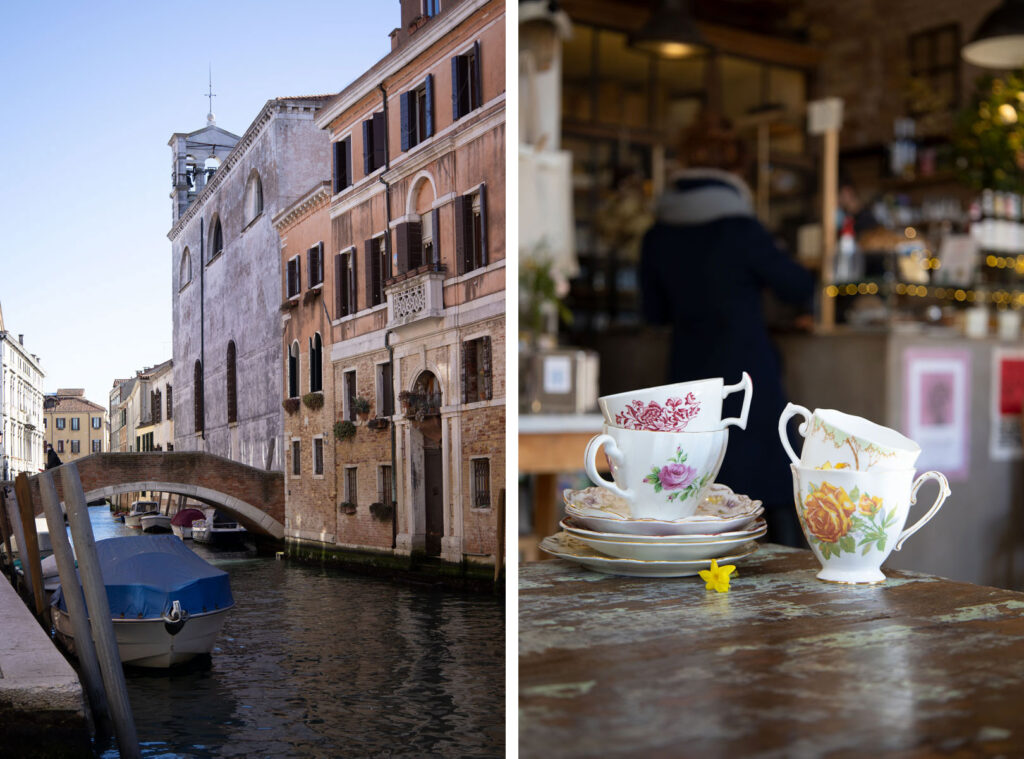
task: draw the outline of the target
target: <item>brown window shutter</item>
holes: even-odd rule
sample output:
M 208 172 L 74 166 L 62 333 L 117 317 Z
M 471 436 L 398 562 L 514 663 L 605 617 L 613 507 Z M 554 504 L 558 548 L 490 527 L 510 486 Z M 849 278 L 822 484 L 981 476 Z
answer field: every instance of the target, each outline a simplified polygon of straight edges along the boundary
M 479 194 L 480 198 L 481 247 L 480 255 L 481 265 L 485 266 L 490 263 L 487 229 L 487 189 L 486 182 L 480 186 Z
M 474 77 L 474 102 L 469 105 L 470 110 L 480 107 L 483 103 L 482 86 L 482 70 L 481 47 L 479 41 L 474 41 L 474 59 L 475 63 L 474 68 L 470 75 Z
M 469 361 L 469 353 L 471 348 L 471 344 L 467 342 L 462 342 L 461 347 L 462 351 L 461 372 L 462 400 L 464 404 L 470 402 L 469 382 L 470 378 Z
M 424 263 L 423 259 L 422 242 L 422 223 L 418 221 L 408 223 L 408 260 L 410 269 L 416 269 Z
M 317 261 L 318 279 L 321 284 L 324 280 L 324 245 L 322 241 L 319 241 L 317 247 Z
M 425 81 L 424 88 L 426 104 L 425 110 L 426 114 L 424 129 L 425 134 L 419 136 L 421 140 L 427 138 L 432 137 L 434 133 L 434 103 L 433 74 L 427 74 Z
M 478 341 L 483 383 L 483 395 L 485 400 L 492 400 L 492 367 L 491 340 L 490 336 L 485 336 Z
M 467 219 L 471 225 L 471 205 L 467 203 L 466 196 L 458 196 L 454 199 L 453 206 L 455 218 L 455 253 L 456 265 L 458 274 L 463 274 L 471 268 L 471 262 L 467 267 L 467 251 L 471 250 L 472 235 L 466 235 Z
M 358 283 L 357 278 L 357 262 L 355 248 L 348 254 L 347 261 L 347 277 L 349 297 L 348 313 L 353 314 L 357 313 L 358 309 L 357 296 Z
M 410 116 L 411 117 L 410 99 L 411 92 L 406 91 L 400 94 L 399 98 L 400 106 L 400 119 L 401 151 L 408 151 L 412 145 Z
M 409 235 L 410 223 L 401 223 L 395 228 L 397 255 L 398 275 L 405 274 L 410 268 L 410 259 L 411 251 Z
M 344 156 L 345 164 L 344 187 L 352 186 L 352 161 L 351 136 L 345 138 L 344 143 Z
M 374 169 L 382 167 L 386 164 L 386 124 L 383 111 L 374 113 L 372 118 L 373 136 Z
M 337 193 L 344 187 L 343 180 L 345 172 L 344 159 L 344 142 L 341 141 L 333 143 L 333 192 Z
M 363 149 L 364 167 L 364 175 L 368 175 L 372 172 L 373 150 L 373 122 L 371 118 L 362 122 Z
M 375 247 L 373 238 L 364 242 L 365 258 L 367 274 L 366 285 L 366 307 L 371 307 L 375 305 L 379 302 L 379 293 L 380 271 L 378 258 L 376 254 Z
M 440 232 L 440 208 L 435 208 L 432 212 L 432 249 L 433 261 L 424 263 L 440 264 L 441 259 Z
M 344 295 L 348 293 L 345 285 L 343 267 L 342 269 L 343 258 L 341 254 L 334 255 L 334 278 L 335 300 L 335 319 L 347 315 L 347 312 Z
M 166 416 L 168 420 L 173 419 L 173 387 L 170 385 L 167 386 L 166 411 Z
M 313 287 L 316 268 L 315 265 L 315 247 L 307 250 L 307 256 L 308 286 Z
M 453 121 L 458 120 L 462 114 L 460 108 L 459 98 L 461 87 L 460 64 L 461 56 L 456 56 L 451 58 L 451 75 L 452 97 L 452 117 Z

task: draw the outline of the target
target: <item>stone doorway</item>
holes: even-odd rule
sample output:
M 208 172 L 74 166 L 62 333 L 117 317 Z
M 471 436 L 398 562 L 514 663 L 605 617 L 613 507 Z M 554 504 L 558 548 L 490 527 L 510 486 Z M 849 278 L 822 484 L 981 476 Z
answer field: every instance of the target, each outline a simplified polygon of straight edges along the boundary
M 410 419 L 413 434 L 410 435 L 413 472 L 413 503 L 421 515 L 413 521 L 421 525 L 424 551 L 429 556 L 440 556 L 445 533 L 444 516 L 444 476 L 440 411 L 442 400 L 440 384 L 432 372 L 424 371 L 417 378 L 412 390 L 404 400 L 406 417 Z M 417 468 L 421 474 L 416 476 Z

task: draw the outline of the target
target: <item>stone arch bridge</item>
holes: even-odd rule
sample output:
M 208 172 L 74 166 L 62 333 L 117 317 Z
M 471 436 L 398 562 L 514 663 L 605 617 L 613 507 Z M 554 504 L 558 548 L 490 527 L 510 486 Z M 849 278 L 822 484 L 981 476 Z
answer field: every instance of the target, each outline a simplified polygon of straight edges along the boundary
M 183 495 L 218 508 L 229 514 L 252 533 L 284 539 L 284 481 L 282 472 L 260 470 L 222 457 L 202 452 L 182 452 L 102 453 L 92 454 L 75 461 L 87 500 L 91 501 L 124 493 L 152 491 Z M 36 514 L 43 513 L 38 478 L 32 476 L 30 480 Z M 54 477 L 59 496 L 63 499 L 62 479 L 59 475 Z

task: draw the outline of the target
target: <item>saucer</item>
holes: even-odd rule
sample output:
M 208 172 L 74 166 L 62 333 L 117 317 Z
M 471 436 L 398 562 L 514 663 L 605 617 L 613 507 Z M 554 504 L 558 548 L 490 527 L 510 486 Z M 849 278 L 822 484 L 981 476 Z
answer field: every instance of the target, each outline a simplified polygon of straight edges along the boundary
M 725 485 L 715 483 L 709 486 L 705 496 L 693 516 L 671 521 L 631 518 L 629 506 L 625 500 L 600 487 L 593 487 L 582 490 L 564 490 L 563 495 L 567 512 L 579 525 L 595 531 L 623 535 L 674 536 L 700 534 L 717 534 L 744 528 L 764 511 L 760 501 L 735 493 Z
M 577 518 L 567 516 L 559 525 L 567 532 L 585 540 L 655 544 L 673 544 L 715 542 L 729 539 L 742 541 L 755 539 L 764 535 L 766 531 L 766 520 L 762 517 L 756 518 L 740 530 L 717 533 L 700 533 L 677 535 L 649 535 L 616 533 L 595 531 L 582 525 Z
M 641 577 L 680 577 L 697 575 L 701 570 L 708 569 L 712 558 L 723 564 L 744 558 L 758 550 L 758 543 L 750 542 L 737 547 L 731 555 L 695 560 L 677 560 L 673 561 L 612 558 L 599 553 L 563 531 L 542 540 L 540 544 L 541 550 L 562 559 L 579 564 L 590 570 L 607 574 Z
M 665 536 L 653 539 L 649 536 L 619 536 L 615 539 L 590 537 L 596 533 L 571 527 L 572 519 L 562 520 L 561 525 L 566 532 L 599 553 L 619 558 L 646 561 L 684 561 L 716 558 L 739 548 L 750 540 L 764 536 L 767 530 L 765 522 L 760 519 L 760 530 L 729 533 L 733 537 L 715 536 L 704 536 L 702 541 L 680 540 L 681 536 L 669 537 L 677 542 L 666 542 Z

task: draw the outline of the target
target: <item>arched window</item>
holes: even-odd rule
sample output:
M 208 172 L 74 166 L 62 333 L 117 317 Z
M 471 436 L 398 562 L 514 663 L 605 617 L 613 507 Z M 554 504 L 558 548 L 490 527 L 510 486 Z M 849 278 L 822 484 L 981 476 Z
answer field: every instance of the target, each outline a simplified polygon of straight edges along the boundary
M 224 245 L 222 227 L 219 217 L 216 217 L 213 223 L 210 236 L 210 244 L 208 260 L 211 260 L 223 252 Z
M 204 431 L 204 399 L 203 376 L 203 370 L 201 361 L 196 360 L 194 366 L 194 399 L 195 431 L 198 433 Z
M 297 340 L 292 343 L 289 353 L 288 366 L 288 382 L 289 398 L 297 398 L 299 395 L 299 344 Z
M 230 341 L 227 348 L 226 369 L 226 374 L 227 390 L 226 394 L 227 400 L 227 415 L 229 424 L 237 422 L 237 389 L 236 366 L 236 347 L 234 341 Z
M 179 281 L 180 279 L 179 289 L 183 288 L 192 281 L 192 266 L 190 252 L 186 246 L 181 257 Z
M 310 392 L 318 392 L 322 391 L 322 339 L 320 334 L 316 333 L 314 337 L 310 339 L 310 358 L 309 362 L 310 372 Z
M 263 212 L 263 194 L 261 180 L 259 174 L 254 170 L 251 174 L 247 183 L 245 198 L 245 223 L 248 224 Z

